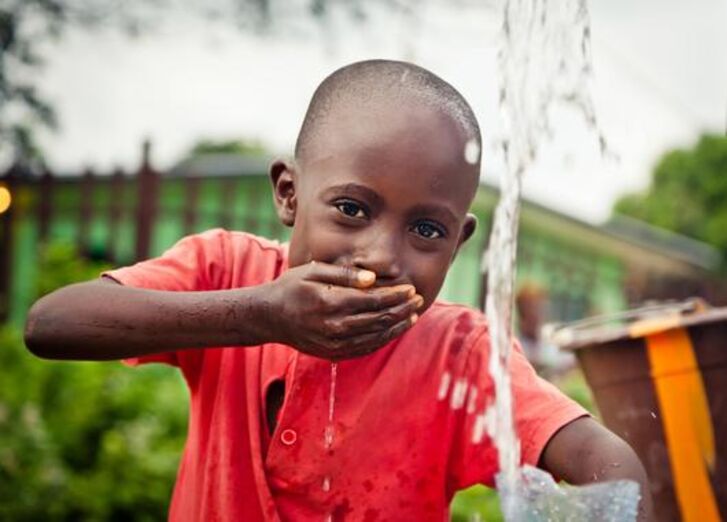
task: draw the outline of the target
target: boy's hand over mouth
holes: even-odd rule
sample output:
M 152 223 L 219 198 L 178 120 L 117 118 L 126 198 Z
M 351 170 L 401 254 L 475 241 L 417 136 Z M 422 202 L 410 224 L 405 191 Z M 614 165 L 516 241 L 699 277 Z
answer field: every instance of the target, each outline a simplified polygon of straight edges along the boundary
M 413 285 L 403 285 L 373 288 L 376 276 L 373 272 L 357 268 L 340 266 L 317 262 L 312 262 L 291 269 L 270 284 L 265 299 L 271 340 L 290 345 L 305 353 L 330 360 L 338 360 L 362 356 L 373 352 L 404 332 L 415 323 L 418 317 L 416 311 L 423 305 L 424 299 L 417 294 Z

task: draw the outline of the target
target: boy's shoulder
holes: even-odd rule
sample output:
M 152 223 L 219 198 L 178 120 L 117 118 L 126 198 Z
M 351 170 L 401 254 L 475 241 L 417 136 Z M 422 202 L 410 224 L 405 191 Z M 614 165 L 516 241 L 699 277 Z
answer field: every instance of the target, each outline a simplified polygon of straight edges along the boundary
M 200 243 L 201 254 L 212 288 L 217 289 L 235 288 L 266 283 L 278 277 L 287 265 L 288 249 L 286 244 L 243 231 L 215 228 L 187 238 Z
M 207 244 L 217 244 L 226 245 L 235 248 L 257 248 L 263 250 L 272 250 L 283 253 L 286 251 L 287 244 L 240 230 L 230 230 L 222 228 L 214 228 L 198 233 L 187 236 L 181 241 L 200 241 Z
M 105 272 L 104 275 L 126 285 L 150 289 L 186 291 L 220 290 L 261 284 L 276 278 L 287 264 L 287 245 L 242 231 L 233 231 L 221 228 L 215 228 L 183 237 L 161 255 L 132 265 Z
M 189 235 L 180 240 L 177 245 L 186 245 L 199 250 L 206 259 L 216 259 L 221 263 L 236 264 L 243 260 L 247 262 L 254 262 L 257 258 L 261 257 L 267 260 L 274 259 L 279 263 L 287 261 L 288 247 L 287 243 L 281 243 L 275 239 L 270 239 L 240 230 L 230 230 L 222 228 L 213 228 L 200 233 Z

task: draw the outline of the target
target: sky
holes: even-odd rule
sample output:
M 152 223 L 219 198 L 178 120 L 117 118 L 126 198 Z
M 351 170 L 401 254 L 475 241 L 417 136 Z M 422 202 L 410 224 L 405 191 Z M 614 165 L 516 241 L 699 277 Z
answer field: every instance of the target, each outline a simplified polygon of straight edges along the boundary
M 114 30 L 73 31 L 46 52 L 47 62 L 39 81 L 43 92 L 56 106 L 61 126 L 57 133 L 43 132 L 40 137 L 52 168 L 58 171 L 79 171 L 87 167 L 102 171 L 119 166 L 131 170 L 138 165 L 143 138 L 152 139 L 154 165 L 163 170 L 175 164 L 198 139 L 259 139 L 276 153 L 289 155 L 310 97 L 318 82 L 338 67 L 363 58 L 387 58 L 411 60 L 434 71 L 459 89 L 473 106 L 484 134 L 483 180 L 496 184 L 504 168 L 495 151 L 503 132 L 498 105 L 498 74 L 496 62 L 502 13 L 497 2 L 422 0 L 414 16 L 374 8 L 366 25 L 355 25 L 338 13 L 324 26 L 286 22 L 270 36 L 252 36 L 224 20 L 213 21 L 181 11 L 168 13 L 159 28 L 135 39 Z M 702 132 L 724 133 L 727 125 L 727 53 L 727 2 L 723 0 L 639 0 L 601 0 L 589 2 L 592 31 L 593 76 L 590 87 L 600 127 L 616 157 L 601 157 L 596 137 L 576 114 L 558 113 L 552 138 L 542 143 L 537 160 L 524 179 L 525 197 L 585 221 L 598 222 L 608 218 L 614 201 L 625 192 L 645 189 L 657 158 L 669 148 L 691 146 Z

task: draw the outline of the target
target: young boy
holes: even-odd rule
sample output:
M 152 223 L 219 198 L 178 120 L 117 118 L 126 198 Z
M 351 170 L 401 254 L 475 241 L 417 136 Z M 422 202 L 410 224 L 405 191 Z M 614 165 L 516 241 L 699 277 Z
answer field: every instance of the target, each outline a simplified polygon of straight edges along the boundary
M 314 94 L 296 144 L 295 161 L 274 161 L 270 172 L 279 219 L 294 230 L 288 246 L 240 232 L 213 230 L 183 239 L 161 257 L 106 273 L 100 280 L 68 286 L 36 302 L 29 315 L 25 343 L 35 355 L 52 359 L 124 360 L 131 365 L 161 361 L 181 369 L 191 392 L 188 437 L 170 507 L 170 519 L 190 521 L 323 520 L 445 520 L 453 493 L 476 483 L 492 484 L 498 461 L 491 439 L 473 437 L 476 418 L 493 400 L 493 383 L 487 374 L 488 330 L 482 314 L 464 307 L 435 301 L 456 251 L 473 233 L 477 220 L 467 212 L 478 186 L 481 136 L 470 106 L 454 88 L 425 69 L 406 63 L 377 60 L 350 64 L 325 79 Z M 514 351 L 511 366 L 517 425 L 524 463 L 538 465 L 574 485 L 619 478 L 635 479 L 642 487 L 641 519 L 650 518 L 650 499 L 644 470 L 630 447 L 589 417 L 586 412 L 536 375 L 519 350 Z M 331 360 L 338 361 L 332 433 L 323 438 L 330 418 Z

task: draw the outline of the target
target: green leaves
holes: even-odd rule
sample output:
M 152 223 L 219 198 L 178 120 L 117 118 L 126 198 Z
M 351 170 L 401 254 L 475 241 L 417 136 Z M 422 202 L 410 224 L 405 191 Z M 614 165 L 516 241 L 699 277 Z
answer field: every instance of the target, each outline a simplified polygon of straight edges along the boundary
M 701 136 L 695 148 L 670 151 L 663 156 L 655 168 L 650 186 L 645 193 L 627 195 L 620 199 L 614 207 L 615 212 L 627 215 L 650 223 L 654 225 L 710 243 L 721 251 L 723 258 L 727 259 L 727 188 L 727 137 L 710 135 Z
M 185 386 L 176 370 L 165 367 L 130 369 L 119 363 L 75 363 L 42 361 L 34 358 L 24 348 L 19 333 L 5 326 L 0 332 L 0 360 L 3 366 L 3 378 L 0 382 L 0 520 L 107 520 L 111 519 L 160 520 L 165 518 L 186 429 L 187 401 Z
M 177 370 L 159 365 L 135 369 L 128 368 L 118 362 L 102 363 L 56 362 L 37 359 L 25 349 L 20 331 L 9 326 L 0 326 L 0 472 L 0 520 L 165 520 L 178 463 L 186 434 L 188 400 L 185 383 Z M 41 294 L 63 285 L 95 277 L 103 267 L 78 258 L 72 246 L 54 243 L 44 251 L 38 287 Z

